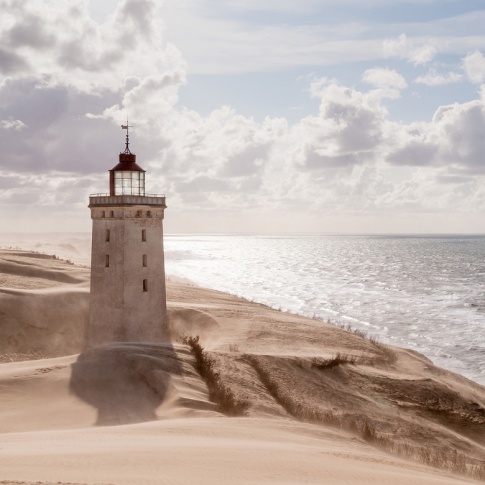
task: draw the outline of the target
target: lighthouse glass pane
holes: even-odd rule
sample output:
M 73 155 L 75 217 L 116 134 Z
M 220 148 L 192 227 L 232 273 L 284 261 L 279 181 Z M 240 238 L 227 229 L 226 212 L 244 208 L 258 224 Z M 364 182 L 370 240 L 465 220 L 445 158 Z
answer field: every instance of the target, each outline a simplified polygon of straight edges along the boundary
M 126 171 L 122 171 L 118 172 L 115 172 L 115 195 L 128 195 L 145 196 L 144 178 L 145 179 L 143 172 L 133 171 L 134 172 Z
M 115 195 L 122 195 L 122 172 L 115 172 Z
M 143 172 L 138 172 L 139 190 L 139 194 L 137 195 L 145 196 L 145 173 Z

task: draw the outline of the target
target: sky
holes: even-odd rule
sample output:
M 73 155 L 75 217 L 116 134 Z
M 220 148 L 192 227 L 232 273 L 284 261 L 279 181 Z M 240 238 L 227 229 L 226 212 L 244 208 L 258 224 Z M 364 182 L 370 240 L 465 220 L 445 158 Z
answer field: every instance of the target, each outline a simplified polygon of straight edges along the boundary
M 124 149 L 123 125 L 129 116 L 131 149 L 146 172 L 146 192 L 166 195 L 165 231 L 176 233 L 485 233 L 485 3 L 481 0 L 105 0 L 0 0 L 0 232 L 90 232 L 89 194 L 108 192 L 108 170 L 118 163 L 118 153 Z

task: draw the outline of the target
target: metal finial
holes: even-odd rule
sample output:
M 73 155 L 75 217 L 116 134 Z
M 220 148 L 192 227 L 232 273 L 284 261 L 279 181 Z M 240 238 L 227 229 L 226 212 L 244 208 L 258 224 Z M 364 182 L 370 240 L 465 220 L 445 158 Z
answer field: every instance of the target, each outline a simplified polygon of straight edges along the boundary
M 127 124 L 125 125 L 121 125 L 121 126 L 122 129 L 126 129 L 126 142 L 125 150 L 123 153 L 127 154 L 131 154 L 131 152 L 129 149 L 129 128 L 133 126 L 128 124 L 128 117 L 127 119 Z

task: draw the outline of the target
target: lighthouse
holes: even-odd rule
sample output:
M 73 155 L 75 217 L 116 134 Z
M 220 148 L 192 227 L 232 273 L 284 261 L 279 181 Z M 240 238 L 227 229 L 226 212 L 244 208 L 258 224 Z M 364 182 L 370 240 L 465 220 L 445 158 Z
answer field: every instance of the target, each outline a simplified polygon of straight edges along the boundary
M 167 321 L 163 234 L 163 222 L 166 205 L 164 195 L 147 194 L 145 190 L 145 171 L 136 162 L 136 155 L 129 149 L 129 123 L 121 126 L 126 132 L 125 150 L 119 154 L 119 163 L 109 171 L 109 194 L 92 194 L 89 199 L 92 223 L 92 243 L 90 299 L 88 341 L 90 347 L 109 342 L 158 342 L 167 339 Z

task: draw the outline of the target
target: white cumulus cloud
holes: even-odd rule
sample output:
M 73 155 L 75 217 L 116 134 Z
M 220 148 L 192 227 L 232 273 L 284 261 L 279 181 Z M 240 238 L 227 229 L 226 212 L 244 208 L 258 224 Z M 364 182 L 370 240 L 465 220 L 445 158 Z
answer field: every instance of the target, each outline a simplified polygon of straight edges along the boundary
M 367 83 L 373 86 L 380 88 L 388 88 L 400 90 L 405 89 L 407 85 L 405 78 L 400 74 L 397 71 L 385 68 L 373 68 L 365 71 L 363 75 L 363 80 Z
M 463 64 L 464 70 L 468 78 L 472 83 L 479 84 L 483 83 L 485 80 L 485 58 L 481 52 L 477 51 L 468 54 L 463 60 Z
M 0 20 L 0 74 L 11 76 L 20 75 L 41 76 L 52 85 L 58 83 L 72 86 L 79 90 L 90 92 L 94 89 L 118 88 L 123 85 L 126 72 L 131 70 L 144 75 L 157 73 L 159 69 L 177 66 L 182 62 L 180 55 L 174 48 L 168 49 L 160 35 L 162 28 L 156 15 L 158 0 L 120 0 L 113 17 L 101 24 L 94 21 L 90 16 L 86 3 L 69 1 L 53 4 L 49 1 L 25 0 L 21 2 L 9 0 L 0 0 L 1 15 Z
M 437 53 L 436 47 L 430 43 L 419 40 L 410 39 L 403 33 L 396 39 L 387 39 L 383 41 L 383 48 L 384 54 L 388 57 L 396 57 L 404 59 L 415 65 L 423 65 L 429 63 Z

